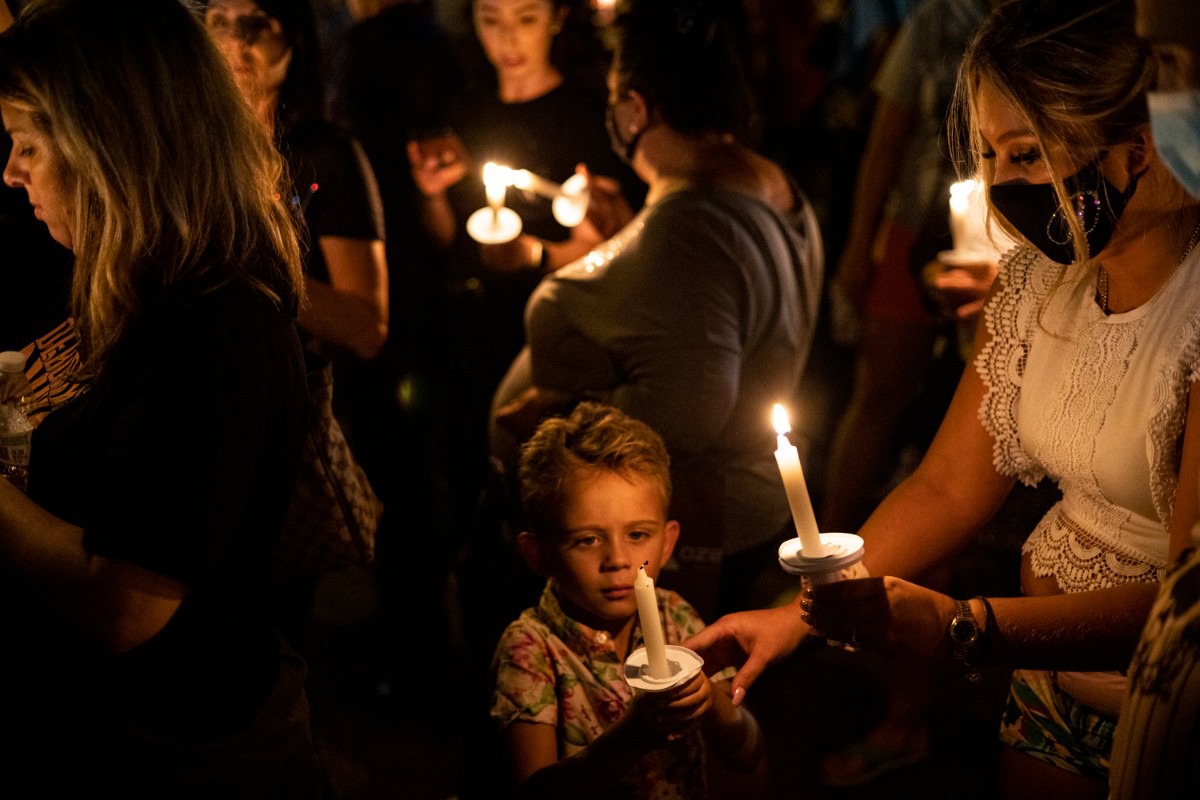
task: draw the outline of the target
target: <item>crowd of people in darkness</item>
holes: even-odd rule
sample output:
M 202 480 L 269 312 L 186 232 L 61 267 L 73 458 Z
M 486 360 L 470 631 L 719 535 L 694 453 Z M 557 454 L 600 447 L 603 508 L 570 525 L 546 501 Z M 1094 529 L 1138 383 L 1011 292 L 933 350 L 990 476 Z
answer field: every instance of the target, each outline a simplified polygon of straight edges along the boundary
M 883 664 L 870 712 L 786 796 L 874 785 L 936 756 L 934 699 L 950 685 L 1002 675 L 976 788 L 998 798 L 1180 798 L 1200 795 L 1200 4 L 1144 0 L 0 0 L 0 350 L 20 353 L 25 373 L 0 372 L 0 608 L 9 646 L 0 671 L 0 797 L 349 798 L 310 711 L 321 593 L 333 582 L 367 606 L 354 681 L 383 720 L 459 715 L 470 768 L 450 781 L 461 798 L 772 798 L 786 795 L 772 776 L 771 737 L 799 738 L 807 707 L 791 693 L 792 728 L 767 726 L 756 690 L 824 639 L 839 658 Z M 310 404 L 314 363 L 332 374 L 335 423 L 380 501 L 372 558 L 346 571 L 281 572 L 275 554 L 294 526 L 293 493 L 321 418 Z M 781 568 L 780 543 L 811 540 L 818 530 L 859 535 L 864 554 L 852 569 L 801 582 Z M 808 484 L 787 492 L 784 457 L 794 444 Z M 413 683 L 413 662 L 436 663 L 445 682 Z M 791 412 L 795 431 L 772 425 L 774 404 Z M 963 248 L 963 224 L 978 224 L 979 247 Z

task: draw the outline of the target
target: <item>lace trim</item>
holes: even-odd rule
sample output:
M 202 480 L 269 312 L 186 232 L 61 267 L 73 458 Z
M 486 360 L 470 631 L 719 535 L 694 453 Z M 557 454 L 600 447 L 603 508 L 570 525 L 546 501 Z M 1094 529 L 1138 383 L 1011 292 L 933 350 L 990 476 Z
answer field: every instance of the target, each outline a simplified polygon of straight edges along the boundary
M 1105 540 L 1095 535 L 1061 512 L 1060 506 L 1056 505 L 1045 516 L 1022 548 L 1023 553 L 1029 555 L 1033 573 L 1040 577 L 1053 576 L 1064 593 L 1080 592 L 1139 582 L 1159 581 L 1165 565 L 1148 562 L 1128 548 Z
M 1017 426 L 1017 406 L 1026 366 L 1031 335 L 1038 322 L 1038 312 L 1053 283 L 1046 270 L 1035 270 L 1040 256 L 1034 249 L 1019 247 L 1008 251 L 1001 260 L 997 279 L 1005 289 L 995 295 L 985 308 L 984 317 L 989 339 L 976 358 L 975 367 L 987 390 L 977 416 L 993 440 L 993 463 L 999 474 L 1015 476 L 1027 485 L 1033 486 L 1046 476 L 1045 469 L 1021 449 Z
M 1012 475 L 1031 486 L 1047 475 L 1045 465 L 1020 448 L 1016 417 L 1031 337 L 1037 330 L 1039 312 L 1059 276 L 1053 269 L 1039 269 L 1040 255 L 1030 248 L 1015 248 L 1003 257 L 998 278 L 1004 287 L 985 308 L 985 325 L 990 336 L 974 364 L 987 389 L 979 410 L 979 419 L 993 439 L 993 463 L 999 474 Z M 1190 383 L 1200 382 L 1200 308 L 1189 317 L 1165 352 L 1179 355 L 1163 360 L 1163 368 L 1156 374 L 1150 400 L 1152 411 L 1149 422 L 1151 497 L 1159 519 L 1171 519 Z M 1098 420 L 1084 421 L 1107 408 L 1118 382 L 1107 380 L 1071 398 L 1060 398 L 1063 407 L 1074 409 L 1051 434 L 1055 441 L 1080 441 L 1067 431 L 1094 430 Z M 1081 362 L 1099 366 L 1116 357 L 1127 360 L 1135 348 L 1141 325 L 1117 326 L 1088 344 L 1097 350 Z M 1056 450 L 1071 457 L 1075 468 L 1066 471 L 1078 475 L 1090 474 L 1089 454 L 1067 447 Z M 1064 386 L 1064 392 L 1090 384 L 1073 379 Z M 1100 398 L 1096 392 L 1109 392 L 1109 398 Z
M 1150 419 L 1149 435 L 1151 450 L 1150 467 L 1151 493 L 1156 512 L 1161 520 L 1171 520 L 1180 462 L 1190 383 L 1200 382 L 1200 310 L 1187 319 L 1169 352 L 1180 353 L 1179 358 L 1170 362 L 1156 377 L 1152 397 L 1154 412 Z

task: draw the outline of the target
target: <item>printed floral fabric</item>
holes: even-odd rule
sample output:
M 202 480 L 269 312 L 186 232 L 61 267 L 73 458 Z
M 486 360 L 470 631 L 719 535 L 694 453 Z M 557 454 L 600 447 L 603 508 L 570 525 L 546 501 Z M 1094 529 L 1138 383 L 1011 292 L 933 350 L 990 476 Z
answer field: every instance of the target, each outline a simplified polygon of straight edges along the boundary
M 492 667 L 496 685 L 490 714 L 505 727 L 517 720 L 555 726 L 560 760 L 582 751 L 627 712 L 635 691 L 626 683 L 613 641 L 606 632 L 592 629 L 566 616 L 559 603 L 552 580 L 547 583 L 538 606 L 524 611 L 518 620 L 509 625 L 499 641 Z M 611 797 L 660 799 L 705 797 L 703 740 L 697 733 L 659 750 L 651 751 L 622 781 Z M 691 606 L 674 592 L 656 588 L 666 644 L 679 644 L 705 627 Z M 641 632 L 635 621 L 632 648 L 642 647 Z
M 1032 757 L 1054 766 L 1096 778 L 1106 779 L 1116 720 L 1077 701 L 1057 687 L 1052 673 L 1044 671 L 1015 670 L 1001 726 L 1001 741 Z

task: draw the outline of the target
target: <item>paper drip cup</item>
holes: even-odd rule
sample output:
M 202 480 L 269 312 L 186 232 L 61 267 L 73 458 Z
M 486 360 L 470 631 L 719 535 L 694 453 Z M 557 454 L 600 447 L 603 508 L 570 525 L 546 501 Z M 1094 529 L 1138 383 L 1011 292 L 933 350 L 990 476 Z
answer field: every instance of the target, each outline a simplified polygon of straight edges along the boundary
M 669 690 L 690 680 L 701 670 L 704 662 L 698 654 L 688 648 L 678 645 L 666 645 L 665 649 L 670 673 L 667 678 L 654 678 L 650 676 L 647 651 L 645 647 L 638 648 L 629 655 L 624 664 L 624 676 L 627 683 L 636 690 L 650 692 L 659 692 Z

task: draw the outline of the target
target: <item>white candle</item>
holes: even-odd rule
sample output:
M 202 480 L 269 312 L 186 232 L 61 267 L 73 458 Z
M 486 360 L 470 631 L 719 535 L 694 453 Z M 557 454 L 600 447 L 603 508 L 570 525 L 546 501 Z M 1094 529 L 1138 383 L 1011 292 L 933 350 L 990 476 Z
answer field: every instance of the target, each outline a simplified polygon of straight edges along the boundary
M 781 404 L 776 404 L 773 409 L 774 425 L 777 432 L 777 448 L 775 456 L 781 476 L 801 547 L 802 555 L 807 558 L 821 558 L 826 555 L 810 500 L 802 467 L 800 463 L 797 450 L 785 436 L 791 428 L 787 413 Z
M 997 257 L 996 247 L 988 236 L 987 225 L 987 210 L 983 184 L 975 179 L 953 183 L 950 188 L 950 227 L 953 250 L 958 253 L 980 254 L 981 260 Z
M 959 181 L 950 186 L 950 228 L 953 249 L 957 252 L 964 252 L 969 250 L 967 229 L 970 206 L 970 195 L 974 187 L 974 181 Z
M 561 186 L 523 169 L 512 171 L 512 185 L 519 189 L 531 191 L 544 197 L 553 197 L 561 191 Z
M 669 665 L 666 654 L 664 637 L 653 580 L 646 572 L 644 564 L 639 567 L 634 586 L 640 624 L 646 649 L 649 677 L 655 679 L 665 679 L 670 677 Z

